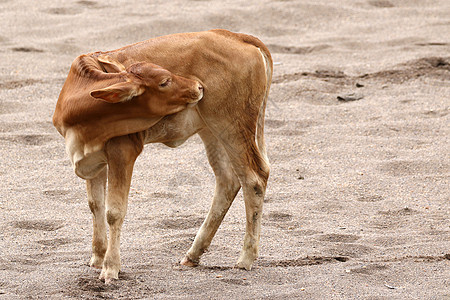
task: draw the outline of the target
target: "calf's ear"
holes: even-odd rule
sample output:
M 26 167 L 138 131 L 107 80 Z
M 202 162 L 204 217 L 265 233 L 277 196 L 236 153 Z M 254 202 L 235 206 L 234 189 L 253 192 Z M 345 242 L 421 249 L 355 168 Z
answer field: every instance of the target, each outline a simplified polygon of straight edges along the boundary
M 108 73 L 119 73 L 126 70 L 125 66 L 111 57 L 105 54 L 102 54 L 97 57 L 98 60 L 103 66 Z
M 135 97 L 140 95 L 144 93 L 145 89 L 144 87 L 138 84 L 131 82 L 121 82 L 116 84 L 115 84 L 105 88 L 92 91 L 90 93 L 91 96 L 97 99 L 111 103 L 115 103 L 128 101 Z

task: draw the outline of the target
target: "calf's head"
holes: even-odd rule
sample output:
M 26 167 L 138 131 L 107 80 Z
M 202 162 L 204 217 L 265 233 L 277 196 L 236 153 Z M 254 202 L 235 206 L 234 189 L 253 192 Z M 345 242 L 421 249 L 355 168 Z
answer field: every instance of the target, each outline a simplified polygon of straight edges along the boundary
M 126 68 L 120 63 L 105 55 L 100 55 L 98 60 L 106 71 L 112 73 L 119 73 L 124 80 L 123 81 L 104 88 L 91 91 L 90 95 L 97 99 L 112 103 L 126 102 L 131 100 L 143 103 L 148 111 L 156 116 L 163 116 L 175 113 L 198 102 L 203 96 L 203 87 L 198 81 L 175 75 L 169 71 L 157 65 L 146 62 L 142 62 L 136 63 Z

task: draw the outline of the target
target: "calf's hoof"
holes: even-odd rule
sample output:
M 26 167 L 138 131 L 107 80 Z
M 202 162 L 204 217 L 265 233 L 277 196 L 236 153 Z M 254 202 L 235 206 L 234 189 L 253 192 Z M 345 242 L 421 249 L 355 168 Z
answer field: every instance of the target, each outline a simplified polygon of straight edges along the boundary
M 186 266 L 190 267 L 194 267 L 198 266 L 198 261 L 195 261 L 191 259 L 186 255 L 181 261 L 180 264 Z
M 95 256 L 97 255 L 92 255 L 89 265 L 90 267 L 98 269 L 102 269 L 103 263 L 103 257 Z
M 235 267 L 240 269 L 244 269 L 248 271 L 250 271 L 252 269 L 252 265 L 254 261 L 254 259 L 244 258 L 246 257 L 240 257 L 235 266 Z
M 99 277 L 100 280 L 105 280 L 105 284 L 111 284 L 114 280 L 118 280 L 119 269 L 115 268 L 106 268 L 104 266 Z
M 113 284 L 115 280 L 116 280 L 118 279 L 106 278 L 105 281 L 105 285 L 109 285 Z

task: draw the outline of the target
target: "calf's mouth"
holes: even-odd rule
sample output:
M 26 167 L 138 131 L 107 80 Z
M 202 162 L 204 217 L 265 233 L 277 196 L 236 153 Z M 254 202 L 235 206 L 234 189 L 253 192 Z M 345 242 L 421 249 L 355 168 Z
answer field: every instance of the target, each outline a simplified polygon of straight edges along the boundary
M 192 106 L 196 104 L 198 102 L 203 98 L 204 89 L 202 85 L 199 83 L 197 83 L 196 88 L 195 86 L 194 91 L 192 96 L 193 96 L 188 102 L 188 106 Z

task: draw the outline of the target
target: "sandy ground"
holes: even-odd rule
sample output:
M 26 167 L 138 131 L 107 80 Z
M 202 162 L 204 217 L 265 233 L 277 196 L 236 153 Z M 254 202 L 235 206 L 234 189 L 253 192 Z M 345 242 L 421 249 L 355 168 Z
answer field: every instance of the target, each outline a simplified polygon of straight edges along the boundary
M 179 299 L 450 299 L 450 203 L 449 199 L 450 133 L 450 4 L 447 0 L 271 1 L 117 1 L 108 4 L 98 1 L 36 1 L 0 0 L 0 299 Z M 251 271 L 232 269 L 241 248 L 244 231 L 244 206 L 240 193 L 198 268 L 185 268 L 178 265 L 206 214 L 214 188 L 214 180 L 199 137 L 194 137 L 176 150 L 158 144 L 147 146 L 136 165 L 121 245 L 123 269 L 118 282 L 106 288 L 98 278 L 98 271 L 87 266 L 90 255 L 91 221 L 83 180 L 76 177 L 65 154 L 63 140 L 52 126 L 51 119 L 58 95 L 73 59 L 79 54 L 100 50 L 111 50 L 127 44 L 170 33 L 211 29 L 222 28 L 256 35 L 270 47 L 275 61 L 274 80 L 267 109 L 266 136 L 272 168 L 264 211 L 260 257 Z

